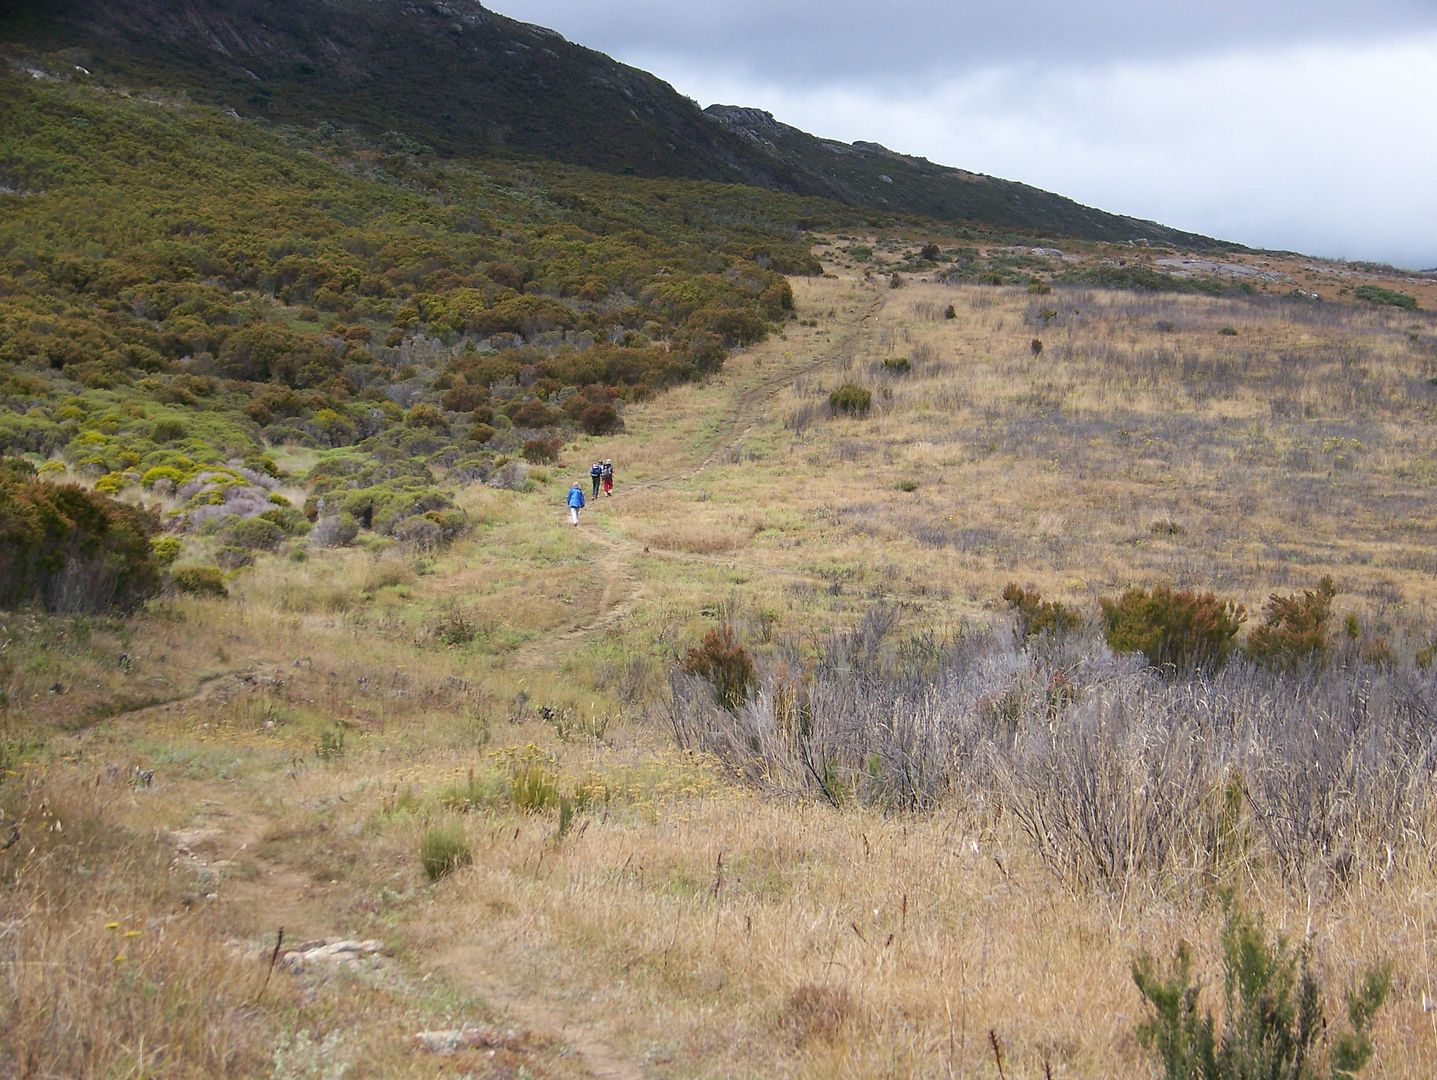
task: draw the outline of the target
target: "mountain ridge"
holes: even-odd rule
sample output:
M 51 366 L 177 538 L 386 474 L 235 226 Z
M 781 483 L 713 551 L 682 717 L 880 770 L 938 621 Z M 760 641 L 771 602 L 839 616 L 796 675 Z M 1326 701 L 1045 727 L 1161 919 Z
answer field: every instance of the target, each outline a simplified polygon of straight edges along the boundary
M 175 4 L 152 0 L 54 0 L 42 9 L 9 14 L 0 24 L 0 39 L 13 50 L 59 54 L 102 79 L 126 85 L 159 85 L 234 109 L 246 118 L 303 126 L 334 122 L 376 137 L 396 131 L 441 155 L 535 156 L 618 174 L 740 183 L 786 193 L 823 196 L 863 210 L 1098 240 L 1149 241 L 1193 247 L 1226 246 L 1210 238 L 1095 209 L 1031 186 L 901 155 L 870 142 L 843 143 L 801 132 L 760 109 L 718 106 L 703 110 L 664 81 L 539 26 L 511 19 L 473 0 L 188 0 Z M 753 131 L 764 116 L 762 137 Z

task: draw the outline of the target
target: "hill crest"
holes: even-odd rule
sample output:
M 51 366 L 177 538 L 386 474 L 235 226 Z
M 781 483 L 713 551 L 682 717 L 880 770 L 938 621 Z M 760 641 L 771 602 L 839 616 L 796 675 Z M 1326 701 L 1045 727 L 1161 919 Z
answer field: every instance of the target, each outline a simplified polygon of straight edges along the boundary
M 509 18 L 471 0 L 188 0 L 176 5 L 154 0 L 59 0 L 5 20 L 2 40 L 11 52 L 61 54 L 108 83 L 182 91 L 250 118 L 307 128 L 330 122 L 377 138 L 394 132 L 445 156 L 539 157 L 617 174 L 721 181 L 838 200 L 859 209 L 1096 240 L 1148 240 L 1199 247 L 1215 245 L 1207 238 L 1087 207 L 1040 189 L 898 154 L 871 142 L 845 143 L 800 132 L 762 109 L 716 106 L 704 110 L 657 77 L 566 39 L 556 31 Z

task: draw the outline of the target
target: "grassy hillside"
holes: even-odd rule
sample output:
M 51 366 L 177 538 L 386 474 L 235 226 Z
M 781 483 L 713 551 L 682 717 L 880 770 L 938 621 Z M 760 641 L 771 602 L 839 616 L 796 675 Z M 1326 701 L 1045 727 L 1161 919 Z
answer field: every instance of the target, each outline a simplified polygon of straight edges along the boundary
M 525 463 L 546 463 L 567 431 L 615 429 L 622 406 L 661 387 L 717 371 L 731 347 L 759 339 L 789 311 L 789 288 L 780 272 L 815 270 L 795 224 L 834 213 L 834 206 L 733 187 L 624 180 L 574 170 L 439 160 L 392 147 L 375 149 L 335 127 L 278 135 L 210 108 L 99 91 L 88 85 L 13 75 L 0 80 L 0 310 L 5 410 L 0 416 L 0 449 L 87 475 L 108 490 L 160 491 L 176 524 L 217 526 L 218 508 L 243 504 L 252 517 L 286 477 L 272 452 L 280 444 L 313 452 L 335 483 L 374 491 L 327 507 L 389 531 L 406 520 L 436 513 L 446 537 L 461 524 L 433 471 L 522 485 Z
M 1332 1033 L 1346 1029 L 1343 992 L 1376 962 L 1393 962 L 1394 988 L 1373 1021 L 1370 1075 L 1425 1077 L 1434 1055 L 1422 953 L 1432 876 L 1430 487 L 1437 329 L 1429 312 L 1278 296 L 1212 296 L 942 282 L 921 262 L 914 242 L 853 234 L 822 248 L 831 276 L 794 279 L 796 320 L 733 358 L 713 381 L 669 388 L 629 407 L 625 432 L 563 445 L 557 470 L 525 492 L 468 484 L 456 496 L 475 529 L 442 550 L 392 542 L 295 561 L 296 541 L 228 579 L 229 598 L 171 595 L 131 622 L 5 614 L 3 818 L 20 838 L 4 852 L 5 963 L 7 1050 L 19 1072 L 288 1073 L 344 1068 L 356 1075 L 780 1076 L 984 1074 L 1110 1076 L 1157 1067 L 1135 1034 L 1147 1011 L 1130 971 L 1144 953 L 1165 964 L 1186 941 L 1207 1009 L 1219 995 L 1223 894 L 1306 952 Z M 1225 669 L 1163 673 L 1105 643 L 1097 602 L 1157 583 L 1212 588 L 1250 613 Z M 1336 589 L 1319 659 L 1290 673 L 1244 651 L 1271 595 L 1298 596 L 1330 575 Z M 724 629 L 753 664 L 754 682 L 730 712 L 686 669 Z M 1014 581 L 1079 613 L 1068 637 L 1021 640 L 1001 592 Z M 597 455 L 616 460 L 620 488 L 572 529 L 559 507 L 572 473 Z M 272 958 L 313 940 L 380 941 L 379 951 L 268 969 Z M 846 382 L 871 392 L 866 416 L 832 411 L 829 396 Z M 421 1049 L 416 1032 L 464 1028 L 450 1056 Z

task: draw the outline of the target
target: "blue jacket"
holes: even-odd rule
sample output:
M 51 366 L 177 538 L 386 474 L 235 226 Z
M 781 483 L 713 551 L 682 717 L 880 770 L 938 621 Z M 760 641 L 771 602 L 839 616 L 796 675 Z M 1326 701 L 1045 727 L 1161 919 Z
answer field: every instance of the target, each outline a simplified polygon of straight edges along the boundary
M 585 505 L 585 499 L 582 489 L 576 485 L 569 490 L 567 505 L 571 508 L 583 508 Z

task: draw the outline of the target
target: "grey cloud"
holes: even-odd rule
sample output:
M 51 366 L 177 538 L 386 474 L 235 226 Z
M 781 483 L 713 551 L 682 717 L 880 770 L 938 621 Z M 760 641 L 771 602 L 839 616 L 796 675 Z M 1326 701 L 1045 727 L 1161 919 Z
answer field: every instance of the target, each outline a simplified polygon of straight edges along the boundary
M 670 0 L 501 0 L 500 13 L 553 28 L 572 40 L 621 57 L 668 57 L 677 65 L 724 68 L 777 83 L 817 81 L 901 84 L 905 81 L 938 79 L 989 65 L 1094 63 L 1189 56 L 1204 53 L 1308 44 L 1352 44 L 1437 26 L 1437 9 L 1427 0 L 1305 0 L 1212 0 L 1174 4 L 1135 0 L 1081 3 L 1070 0 L 1022 0 L 966 4 L 928 0 L 899 4 L 854 0 L 731 0 L 725 3 L 677 3 Z

